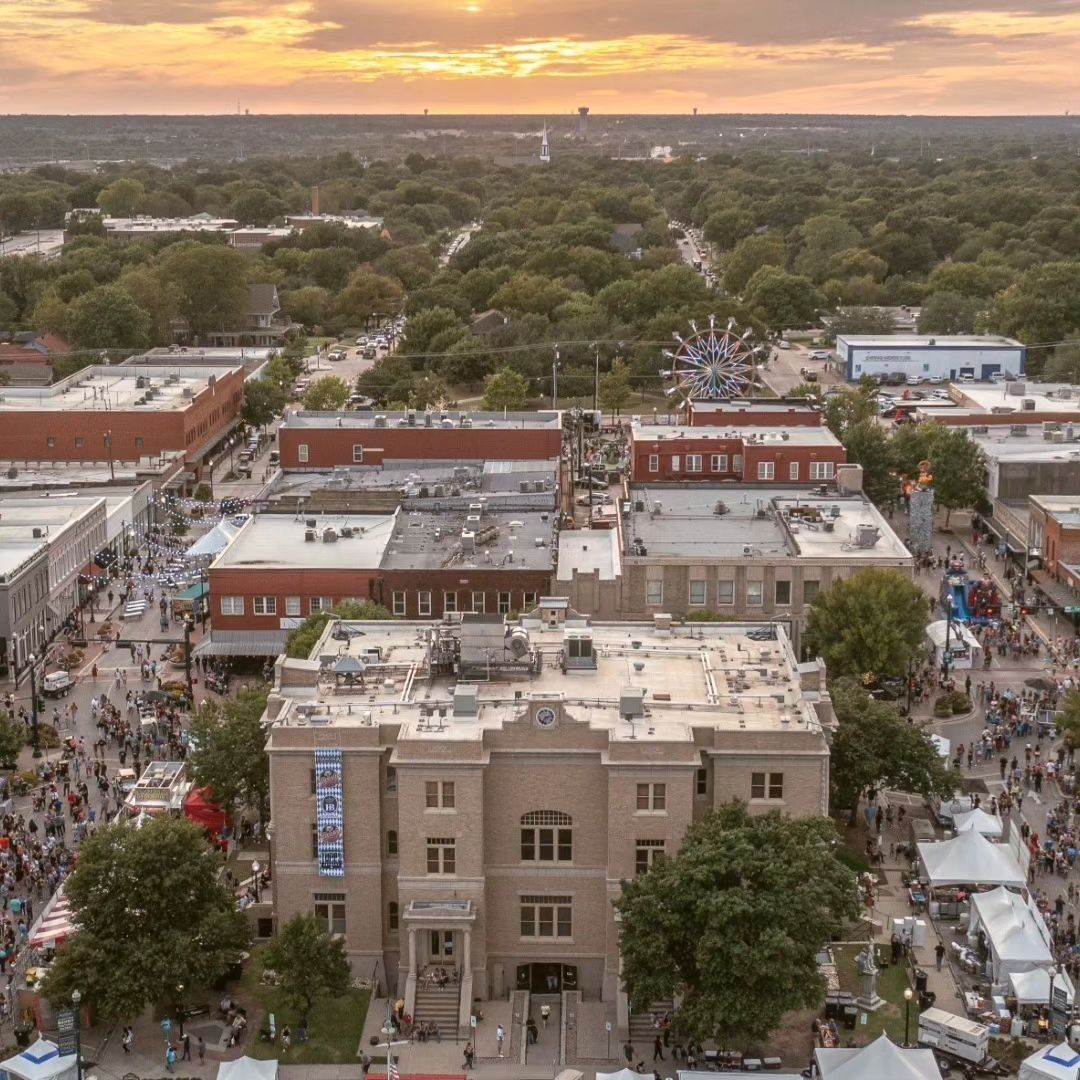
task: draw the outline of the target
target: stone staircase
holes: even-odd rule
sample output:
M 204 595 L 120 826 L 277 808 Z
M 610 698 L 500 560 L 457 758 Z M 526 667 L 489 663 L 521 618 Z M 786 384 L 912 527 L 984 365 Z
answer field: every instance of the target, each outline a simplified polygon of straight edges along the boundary
M 629 1022 L 630 1040 L 634 1047 L 637 1058 L 647 1063 L 651 1060 L 653 1043 L 660 1030 L 654 1026 L 654 1015 L 660 1017 L 666 1014 L 674 1014 L 674 1006 L 671 1000 L 656 1001 L 651 1004 L 649 1011 L 640 1013 L 631 1013 Z
M 443 988 L 419 985 L 416 991 L 414 1023 L 437 1024 L 441 1039 L 454 1039 L 458 1033 L 460 986 L 455 984 Z

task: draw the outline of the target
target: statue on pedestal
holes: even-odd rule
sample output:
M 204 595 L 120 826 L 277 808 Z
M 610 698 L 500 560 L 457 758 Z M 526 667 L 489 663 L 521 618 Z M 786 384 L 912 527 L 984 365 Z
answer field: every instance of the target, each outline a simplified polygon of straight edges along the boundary
M 860 991 L 856 1001 L 857 1006 L 868 1011 L 875 1011 L 885 1003 L 883 999 L 878 996 L 876 989 L 876 979 L 878 971 L 871 944 L 867 945 L 856 957 L 856 965 L 860 979 Z

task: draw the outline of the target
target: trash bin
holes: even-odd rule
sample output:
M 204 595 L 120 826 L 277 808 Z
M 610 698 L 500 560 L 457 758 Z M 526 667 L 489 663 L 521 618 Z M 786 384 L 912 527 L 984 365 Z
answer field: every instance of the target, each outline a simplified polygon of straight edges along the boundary
M 23 1047 L 29 1046 L 30 1042 L 30 1037 L 34 1028 L 21 1025 L 15 1028 L 14 1032 L 16 1040 L 18 1046 Z
M 926 991 L 928 987 L 928 975 L 926 971 L 922 969 L 915 969 L 915 988 L 918 993 L 922 993 Z
M 844 1027 L 850 1030 L 854 1030 L 857 1022 L 858 1008 L 854 1005 L 845 1005 L 843 1009 L 843 1021 Z

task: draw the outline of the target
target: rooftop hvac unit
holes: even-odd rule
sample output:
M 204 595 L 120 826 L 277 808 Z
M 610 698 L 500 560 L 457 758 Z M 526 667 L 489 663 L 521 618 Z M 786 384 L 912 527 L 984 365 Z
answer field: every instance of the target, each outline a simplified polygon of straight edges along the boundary
M 1058 428 L 1057 424 L 1051 421 L 1042 421 L 1042 431 L 1044 437 L 1049 437 L 1050 434 Z
M 834 519 L 840 518 L 841 514 L 841 508 L 838 504 L 834 504 L 830 506 L 829 512 L 829 516 Z
M 443 417 L 440 422 L 440 426 L 445 429 L 449 429 L 454 427 L 453 420 L 449 418 Z
M 1034 411 L 1036 407 L 1035 399 L 1025 398 L 1022 401 L 1022 411 Z
M 336 529 L 329 526 L 323 530 L 322 537 L 322 541 L 325 543 L 332 543 L 337 541 L 338 537 L 338 533 Z
M 1015 436 L 1026 436 L 1028 433 L 1028 429 L 1027 425 L 1020 424 L 1022 425 L 1011 425 L 1009 431 L 1010 435 Z
M 1072 398 L 1072 388 L 1068 387 L 1060 387 L 1057 392 L 1057 395 L 1060 399 L 1067 400 Z
M 471 429 L 473 425 L 472 417 L 464 417 L 461 422 L 461 427 Z
M 823 522 L 822 527 L 825 532 L 835 532 L 835 522 L 832 520 L 827 520 Z
M 32 537 L 35 539 L 41 539 L 43 535 L 43 530 L 39 527 L 34 527 L 32 530 Z
M 661 500 L 657 500 L 653 502 L 652 510 L 654 514 L 658 515 L 662 514 L 663 504 Z
M 429 410 L 425 412 L 425 424 L 424 426 L 429 428 L 433 426 L 433 417 L 432 412 Z
M 621 690 L 619 708 L 620 716 L 628 719 L 639 718 L 645 716 L 644 701 L 645 693 L 644 689 L 629 687 Z
M 433 491 L 434 497 L 437 499 L 441 499 L 445 497 L 446 493 L 446 489 L 445 485 L 435 485 Z
M 307 518 L 305 521 L 305 526 L 310 529 L 314 529 L 316 527 L 317 523 L 315 518 Z
M 973 434 L 980 435 L 989 435 L 989 425 L 977 425 L 971 428 Z
M 545 489 L 545 485 L 543 480 L 535 480 L 532 484 L 532 489 L 534 493 L 542 493 Z
M 1006 383 L 1006 392 L 1009 396 L 1022 397 L 1026 392 L 1026 382 L 1018 380 Z
M 542 537 L 535 537 L 534 543 L 536 548 L 542 548 L 546 546 L 546 540 Z
M 344 526 L 341 530 L 340 534 L 341 538 L 352 538 L 354 534 L 353 528 L 349 526 Z
M 519 481 L 519 493 L 528 493 L 531 489 L 530 482 L 526 480 L 521 480 L 523 481 Z
M 857 527 L 855 542 L 857 548 L 870 548 L 876 545 L 881 535 L 880 530 L 872 524 L 866 523 L 860 523 Z
M 644 500 L 640 499 L 634 500 L 634 510 L 639 513 L 643 513 L 645 509 L 645 505 Z
M 461 531 L 461 546 L 463 552 L 471 552 L 475 551 L 475 531 L 466 528 Z
M 135 385 L 137 389 L 142 389 L 146 387 L 146 382 L 145 377 L 140 375 L 136 377 Z
M 18 469 L 15 467 L 11 467 L 6 470 L 6 475 L 8 479 L 16 479 L 18 475 Z
M 416 422 L 416 414 L 415 410 L 408 410 L 406 413 L 406 421 L 408 426 L 415 426 Z
M 479 527 L 481 519 L 480 515 L 476 514 L 469 514 L 466 518 L 466 522 L 469 527 Z
M 193 391 L 191 387 L 184 387 L 182 390 L 182 396 L 184 399 L 191 400 L 193 397 Z
M 374 428 L 387 428 L 387 417 L 383 414 L 379 414 L 374 417 Z
M 313 542 L 316 540 L 317 536 L 316 530 L 312 528 L 307 528 L 304 535 L 305 542 Z
M 1066 435 L 1064 431 L 1060 430 L 1055 430 L 1049 434 L 1049 441 L 1053 443 L 1066 443 Z

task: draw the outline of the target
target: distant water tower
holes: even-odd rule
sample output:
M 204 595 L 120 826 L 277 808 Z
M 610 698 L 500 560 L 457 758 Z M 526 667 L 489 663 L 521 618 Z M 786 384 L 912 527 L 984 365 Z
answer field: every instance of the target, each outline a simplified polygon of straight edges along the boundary
M 578 107 L 578 113 L 579 117 L 578 124 L 578 137 L 585 140 L 588 136 L 588 123 L 589 107 Z

